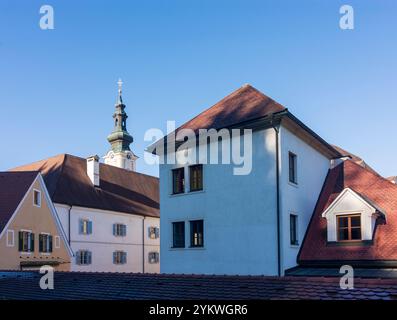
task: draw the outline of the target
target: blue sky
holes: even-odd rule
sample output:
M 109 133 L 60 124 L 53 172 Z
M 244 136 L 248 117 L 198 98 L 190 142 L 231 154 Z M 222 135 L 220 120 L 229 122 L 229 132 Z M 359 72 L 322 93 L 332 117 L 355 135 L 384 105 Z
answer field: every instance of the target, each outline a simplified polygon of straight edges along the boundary
M 109 148 L 106 138 L 112 129 L 112 117 L 117 90 L 116 80 L 120 77 L 124 80 L 124 101 L 127 105 L 128 129 L 135 139 L 132 149 L 140 158 L 137 170 L 157 176 L 158 168 L 144 164 L 143 151 L 148 144 L 142 140 L 148 128 L 166 129 L 166 120 L 175 120 L 178 125 L 196 115 L 245 83 L 249 83 L 287 107 L 300 119 L 325 139 L 363 157 L 368 163 L 385 176 L 397 175 L 396 123 L 397 113 L 397 18 L 397 3 L 393 0 L 325 1 L 321 0 L 281 1 L 222 0 L 92 1 L 44 1 L 0 0 L 0 151 L 0 171 L 62 153 L 69 153 L 84 157 L 93 154 L 105 155 Z M 55 12 L 55 30 L 42 31 L 39 27 L 39 7 L 45 4 L 53 5 Z M 339 7 L 344 4 L 352 5 L 355 11 L 355 30 L 339 29 Z

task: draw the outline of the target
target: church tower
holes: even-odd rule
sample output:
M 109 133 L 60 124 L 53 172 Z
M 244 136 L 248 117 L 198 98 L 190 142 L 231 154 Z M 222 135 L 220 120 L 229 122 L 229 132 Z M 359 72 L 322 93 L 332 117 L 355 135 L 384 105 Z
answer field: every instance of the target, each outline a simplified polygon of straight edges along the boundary
M 138 157 L 130 150 L 130 145 L 133 141 L 133 137 L 129 134 L 127 130 L 126 121 L 128 117 L 125 111 L 125 106 L 122 100 L 122 82 L 119 78 L 118 85 L 118 93 L 117 100 L 115 106 L 115 111 L 113 115 L 114 123 L 114 128 L 111 134 L 107 138 L 107 139 L 111 145 L 111 150 L 104 156 L 104 160 L 105 164 L 106 164 L 132 171 L 136 170 L 135 163 Z

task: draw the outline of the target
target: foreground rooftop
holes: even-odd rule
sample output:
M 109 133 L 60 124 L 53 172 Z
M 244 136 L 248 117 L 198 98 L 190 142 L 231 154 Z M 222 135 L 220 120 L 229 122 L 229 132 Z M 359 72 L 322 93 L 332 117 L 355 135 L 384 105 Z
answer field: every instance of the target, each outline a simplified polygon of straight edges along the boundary
M 397 299 L 397 279 L 370 279 L 356 278 L 354 284 L 355 288 L 351 290 L 341 290 L 339 284 L 339 278 L 333 277 L 292 277 L 236 276 L 186 275 L 114 273 L 55 272 L 54 290 L 40 290 L 39 281 L 42 275 L 35 271 L 0 271 L 0 299 L 32 299 L 37 300 L 60 299 L 74 299 L 139 300 L 191 300 L 196 299 L 221 300 L 271 299 L 275 300 L 288 299 L 313 299 L 330 300 L 375 299 L 390 300 Z

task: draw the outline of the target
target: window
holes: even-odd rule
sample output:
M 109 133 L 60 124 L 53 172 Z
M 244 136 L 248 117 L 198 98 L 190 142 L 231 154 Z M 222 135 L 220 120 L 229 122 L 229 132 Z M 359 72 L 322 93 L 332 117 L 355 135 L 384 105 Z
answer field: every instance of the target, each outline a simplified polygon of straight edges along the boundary
M 159 263 L 159 253 L 157 252 L 149 252 L 148 257 L 149 262 L 150 264 L 154 264 Z
M 292 183 L 297 184 L 297 156 L 291 152 L 289 152 L 289 181 Z
M 149 227 L 149 238 L 151 239 L 155 239 L 159 238 L 159 228 L 157 227 Z
M 55 236 L 55 248 L 60 248 L 61 243 L 60 242 L 60 236 Z
M 190 191 L 198 191 L 203 190 L 203 168 L 202 164 L 198 164 L 200 165 L 194 165 L 189 167 L 190 187 Z
M 184 188 L 185 184 L 184 177 L 184 168 L 177 168 L 179 169 L 174 169 L 172 170 L 173 182 L 173 194 L 177 194 L 184 193 Z
M 185 222 L 174 222 L 173 225 L 173 248 L 184 248 L 185 246 Z
M 33 193 L 33 202 L 34 206 L 41 207 L 41 192 L 39 190 L 35 190 L 34 188 Z
M 34 252 L 34 235 L 32 232 L 28 231 L 20 231 L 19 234 L 19 252 Z
M 298 216 L 293 214 L 290 214 L 290 244 L 293 245 L 297 245 L 299 244 L 298 237 Z
M 39 237 L 39 252 L 42 253 L 51 253 L 53 250 L 53 238 L 51 235 L 47 234 L 40 234 Z
M 194 221 L 190 221 L 190 225 L 191 241 L 190 246 L 193 247 L 202 247 L 204 246 L 203 229 L 203 220 L 198 220 Z
M 7 234 L 6 243 L 7 247 L 14 247 L 15 243 L 14 238 L 14 230 L 7 230 Z
M 338 241 L 357 241 L 362 239 L 361 232 L 361 216 L 359 215 L 348 215 L 346 216 L 337 216 L 337 229 Z
M 127 228 L 128 227 L 124 224 L 115 223 L 117 224 L 113 224 L 113 235 L 115 236 L 119 236 L 123 237 L 126 236 Z
M 80 219 L 79 226 L 79 233 L 82 234 L 87 235 L 92 234 L 92 221 L 91 221 L 84 219 Z
M 113 263 L 116 264 L 126 264 L 127 262 L 127 253 L 123 251 L 115 251 L 113 254 Z
M 81 250 L 76 252 L 76 264 L 79 265 L 90 265 L 92 262 L 92 254 L 90 251 L 86 250 Z

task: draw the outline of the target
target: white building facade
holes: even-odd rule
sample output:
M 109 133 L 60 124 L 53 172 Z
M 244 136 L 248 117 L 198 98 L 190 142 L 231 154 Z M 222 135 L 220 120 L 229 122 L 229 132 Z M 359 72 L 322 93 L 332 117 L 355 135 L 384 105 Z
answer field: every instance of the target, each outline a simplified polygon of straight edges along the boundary
M 252 139 L 252 171 L 246 175 L 233 175 L 234 164 L 206 164 L 202 161 L 199 169 L 201 173 L 197 174 L 195 165 L 203 160 L 198 157 L 195 164 L 160 164 L 161 246 L 161 273 L 264 275 L 283 275 L 285 270 L 295 266 L 299 250 L 321 189 L 330 166 L 330 159 L 338 156 L 338 152 L 292 115 L 288 110 L 277 106 L 276 112 L 270 112 L 252 121 L 244 118 L 235 119 L 234 126 L 244 123 L 240 128 L 253 128 Z M 223 118 L 218 121 L 217 116 L 222 117 L 226 110 L 234 116 L 234 108 L 239 108 L 238 112 L 243 113 L 242 109 L 247 108 L 247 113 L 259 113 L 255 108 L 262 108 L 268 98 L 250 86 L 244 86 L 182 127 L 197 129 L 197 123 L 204 124 L 203 128 L 209 128 L 206 122 L 206 113 L 210 112 L 212 123 L 226 122 Z M 199 176 L 200 184 L 197 191 L 197 176 Z M 251 101 L 258 101 L 257 106 L 253 105 Z M 181 175 L 184 183 L 179 183 Z M 234 106 L 237 99 L 239 106 Z M 244 153 L 242 145 L 240 152 Z M 190 189 L 193 184 L 194 190 Z
M 56 209 L 67 237 L 67 239 L 75 255 L 71 265 L 71 271 L 116 272 L 124 272 L 159 273 L 159 219 L 151 217 L 73 206 L 61 204 L 55 204 Z M 117 234 L 116 230 L 116 225 L 125 226 L 125 232 Z M 85 233 L 81 226 L 86 220 L 90 226 Z M 89 257 L 86 260 L 81 257 L 81 252 L 87 252 Z

